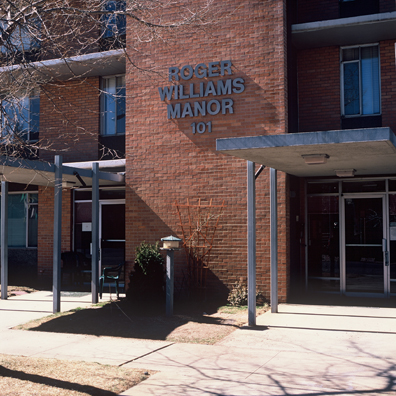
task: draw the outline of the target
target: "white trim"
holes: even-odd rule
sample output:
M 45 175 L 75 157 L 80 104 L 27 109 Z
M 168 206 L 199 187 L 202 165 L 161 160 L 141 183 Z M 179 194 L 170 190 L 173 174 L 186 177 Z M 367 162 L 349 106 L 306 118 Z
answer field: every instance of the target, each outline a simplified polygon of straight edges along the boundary
M 22 64 L 0 67 L 0 73 L 8 73 L 12 71 L 23 70 L 32 71 L 36 70 L 40 71 L 42 77 L 52 81 L 53 78 L 62 79 L 68 79 L 72 77 L 83 77 L 98 76 L 108 74 L 121 74 L 124 72 L 119 69 L 125 70 L 125 65 L 126 53 L 125 49 L 107 51 L 81 55 L 68 58 L 39 61 L 27 64 Z M 110 61 L 110 64 L 102 61 Z M 114 69 L 119 70 L 115 73 Z
M 392 12 L 372 14 L 368 15 L 352 17 L 321 21 L 296 24 L 291 25 L 291 29 L 292 33 L 300 33 L 304 32 L 321 30 L 327 28 L 336 28 L 353 25 L 363 25 L 370 24 L 378 22 L 391 21 L 396 19 L 396 11 Z
M 88 161 L 74 162 L 64 163 L 63 166 L 74 167 L 74 168 L 85 169 L 92 169 L 92 164 L 94 163 L 98 163 L 99 165 L 99 169 L 109 168 L 124 167 L 125 167 L 126 163 L 126 159 L 119 159 L 115 160 L 108 160 Z

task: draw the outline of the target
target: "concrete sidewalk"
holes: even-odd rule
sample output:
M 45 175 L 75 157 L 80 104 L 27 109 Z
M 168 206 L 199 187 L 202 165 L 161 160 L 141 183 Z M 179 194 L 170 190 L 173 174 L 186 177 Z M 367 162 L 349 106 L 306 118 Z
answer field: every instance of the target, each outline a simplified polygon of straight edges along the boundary
M 0 301 L 0 353 L 29 356 L 90 361 L 101 363 L 156 370 L 160 371 L 137 386 L 122 394 L 135 396 L 152 395 L 338 395 L 360 394 L 365 395 L 396 395 L 396 309 L 388 308 L 336 307 L 281 304 L 278 314 L 267 313 L 259 317 L 257 328 L 243 328 L 236 331 L 214 346 L 187 344 L 174 344 L 170 342 L 68 334 L 29 332 L 9 329 L 9 327 L 52 313 L 51 293 L 40 292 Z M 89 304 L 90 296 L 71 296 L 62 297 L 62 309 L 70 309 Z
M 256 329 L 244 328 L 236 331 L 214 346 L 184 345 L 174 345 L 126 365 L 132 367 L 146 367 L 161 370 L 161 373 L 140 384 L 125 395 L 199 395 L 204 394 L 227 395 L 348 395 L 353 394 L 376 395 L 396 395 L 396 309 L 291 305 L 281 304 L 278 314 L 267 313 L 259 317 Z

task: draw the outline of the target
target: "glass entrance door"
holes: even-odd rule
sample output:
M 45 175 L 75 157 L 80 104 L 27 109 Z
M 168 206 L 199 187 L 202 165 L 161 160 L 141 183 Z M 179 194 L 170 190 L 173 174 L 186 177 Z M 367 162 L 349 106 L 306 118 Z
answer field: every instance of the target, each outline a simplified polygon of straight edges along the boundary
M 100 247 L 101 251 L 100 258 L 100 267 L 107 266 L 115 266 L 125 261 L 125 202 L 119 203 L 116 201 L 100 202 L 100 215 Z
M 345 287 L 345 293 L 374 293 L 378 295 L 385 293 L 385 260 L 387 247 L 386 236 L 385 217 L 384 213 L 385 201 L 384 196 L 368 197 L 350 197 L 344 196 L 344 229 Z

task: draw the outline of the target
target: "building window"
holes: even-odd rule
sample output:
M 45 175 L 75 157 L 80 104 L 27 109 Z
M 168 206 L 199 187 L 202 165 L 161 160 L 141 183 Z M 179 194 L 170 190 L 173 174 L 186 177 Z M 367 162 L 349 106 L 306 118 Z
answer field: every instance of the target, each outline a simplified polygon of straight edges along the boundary
M 379 0 L 340 0 L 339 3 L 340 18 L 352 17 L 357 16 L 373 14 L 379 13 Z
M 0 35 L 2 44 L 1 47 L 1 54 L 7 54 L 30 53 L 36 52 L 40 49 L 41 23 L 39 19 L 32 19 L 28 21 L 22 26 L 16 26 L 14 30 L 10 33 L 6 31 L 9 25 L 8 21 L 0 19 Z
M 342 87 L 341 91 L 342 95 L 342 115 L 347 116 L 380 115 L 380 92 L 379 59 L 379 50 L 378 45 L 372 46 L 351 47 L 341 49 L 341 81 Z
M 103 22 L 103 37 L 106 38 L 115 37 L 125 35 L 126 31 L 126 18 L 125 14 L 120 14 L 117 12 L 125 12 L 126 8 L 126 1 L 116 1 L 112 0 L 106 2 L 104 8 L 108 13 L 104 14 L 102 18 Z
M 101 114 L 101 134 L 106 136 L 113 135 L 121 135 L 125 134 L 125 76 L 117 76 L 111 77 L 102 78 Z
M 31 96 L 27 96 L 20 98 L 3 99 L 1 103 L 2 119 L 2 137 L 8 139 L 15 137 L 31 142 L 37 141 L 39 137 L 40 102 L 39 92 L 34 92 Z
M 31 247 L 37 247 L 38 235 L 38 193 L 23 193 L 19 194 L 10 194 L 8 197 L 8 247 L 18 247 L 22 248 Z

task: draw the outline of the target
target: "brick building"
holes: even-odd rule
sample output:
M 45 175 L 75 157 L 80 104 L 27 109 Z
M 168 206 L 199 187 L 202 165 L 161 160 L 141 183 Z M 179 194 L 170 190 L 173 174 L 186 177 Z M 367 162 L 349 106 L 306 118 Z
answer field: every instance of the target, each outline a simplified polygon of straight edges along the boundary
M 205 30 L 171 30 L 162 32 L 161 40 L 134 40 L 140 22 L 127 18 L 112 22 L 125 39 L 119 47 L 80 55 L 72 73 L 85 78 L 73 78 L 62 62 L 41 61 L 42 67 L 57 75 L 57 83 L 43 83 L 39 94 L 30 97 L 30 110 L 39 96 L 39 135 L 47 143 L 37 156 L 51 162 L 54 154 L 62 154 L 64 163 L 83 168 L 98 160 L 104 169 L 125 173 L 125 184 L 102 186 L 100 190 L 100 219 L 101 266 L 125 260 L 126 275 L 132 272 L 135 248 L 143 241 L 155 242 L 168 235 L 183 236 L 186 218 L 179 217 L 175 204 L 225 205 L 215 233 L 208 268 L 204 269 L 205 287 L 213 295 L 224 294 L 251 269 L 258 291 L 270 298 L 270 252 L 275 243 L 270 234 L 270 169 L 277 169 L 277 260 L 279 301 L 287 301 L 303 291 L 389 297 L 396 292 L 396 211 L 395 137 L 396 121 L 392 107 L 396 83 L 395 52 L 396 5 L 391 0 L 249 1 L 228 0 L 213 4 L 211 12 L 220 19 Z M 21 184 L 12 187 L 19 201 L 30 209 L 14 221 L 26 224 L 25 245 L 18 239 L 13 246 L 18 255 L 29 252 L 34 270 L 42 276 L 52 273 L 53 190 L 46 186 L 35 187 L 33 181 L 27 191 Z M 63 192 L 62 251 L 77 251 L 90 258 L 92 197 L 89 184 L 84 186 L 77 180 Z M 249 267 L 248 258 L 248 201 L 249 161 L 255 170 L 265 166 L 255 182 L 255 267 Z M 176 253 L 176 290 L 182 292 L 192 283 L 184 250 Z M 164 21 L 178 13 L 171 8 L 163 15 Z M 124 2 L 107 2 L 113 7 L 123 7 Z M 32 122 L 28 132 L 35 137 Z

